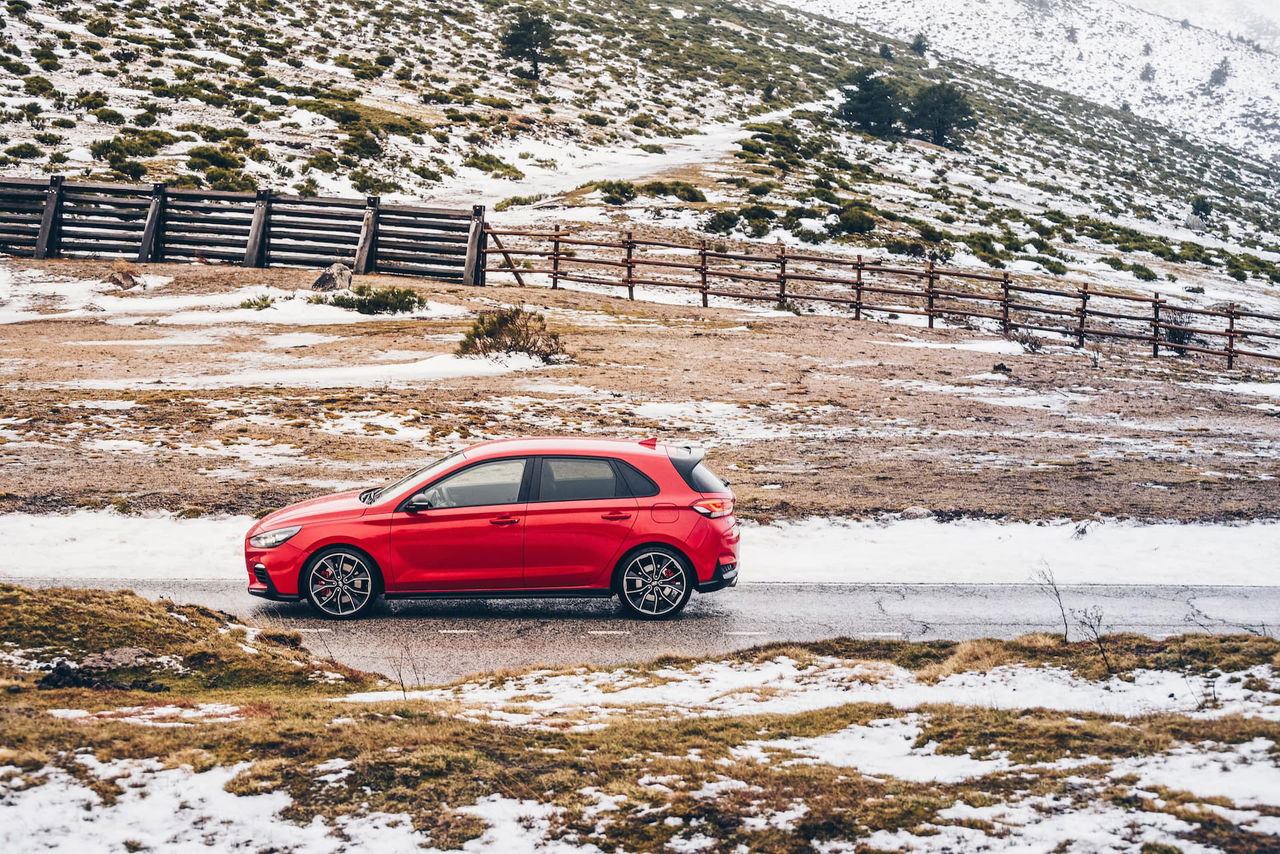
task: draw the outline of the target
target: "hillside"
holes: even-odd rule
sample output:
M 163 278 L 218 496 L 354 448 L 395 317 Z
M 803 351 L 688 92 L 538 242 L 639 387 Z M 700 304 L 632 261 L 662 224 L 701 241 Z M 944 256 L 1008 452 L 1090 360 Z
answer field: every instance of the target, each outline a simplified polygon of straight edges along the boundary
M 716 7 L 596 0 L 550 14 L 565 62 L 543 66 L 537 80 L 528 65 L 501 58 L 498 43 L 512 7 L 494 2 L 400 6 L 338 0 L 318 19 L 302 6 L 284 2 L 224 3 L 212 19 L 192 3 L 163 6 L 66 0 L 13 15 L 0 33 L 8 80 L 0 83 L 0 169 L 12 174 L 64 173 L 113 180 L 162 181 L 232 190 L 262 185 L 299 193 L 366 194 L 495 207 L 508 224 L 562 220 L 602 227 L 644 227 L 703 237 L 816 245 L 833 252 L 864 252 L 1164 292 L 1199 302 L 1237 301 L 1268 312 L 1280 301 L 1280 175 L 1273 166 L 1225 145 L 1173 131 L 1093 87 L 1090 100 L 951 56 L 945 47 L 921 58 L 891 36 L 755 0 Z M 888 79 L 906 95 L 943 80 L 958 84 L 972 99 L 979 126 L 950 149 L 900 135 L 873 138 L 832 117 L 842 83 L 862 67 Z M 995 50 L 1007 33 L 994 26 L 980 60 L 1000 64 L 1025 50 Z M 1267 79 L 1269 65 L 1249 73 L 1243 57 L 1224 93 Z M 1213 214 L 1189 221 L 1190 201 L 1201 195 Z M 906 0 L 884 0 L 875 10 L 899 10 L 910 21 Z M 860 24 L 889 27 L 869 14 L 857 13 Z
M 940 57 L 961 58 L 1014 77 L 1069 92 L 1102 105 L 1123 108 L 1204 141 L 1229 145 L 1240 152 L 1271 160 L 1280 160 L 1280 56 L 1228 37 L 1223 32 L 1183 23 L 1171 9 L 1157 15 L 1116 0 L 945 0 L 781 0 L 789 5 L 906 39 L 924 32 Z M 1204 20 L 1224 23 L 1225 15 Z M 1214 71 L 1222 66 L 1220 81 Z

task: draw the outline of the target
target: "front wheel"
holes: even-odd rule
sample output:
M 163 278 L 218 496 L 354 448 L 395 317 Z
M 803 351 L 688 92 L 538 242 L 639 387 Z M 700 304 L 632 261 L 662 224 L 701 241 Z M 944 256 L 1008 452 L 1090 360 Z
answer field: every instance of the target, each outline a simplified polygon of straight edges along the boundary
M 321 616 L 331 619 L 350 619 L 362 616 L 371 608 L 377 596 L 378 584 L 378 569 L 367 556 L 353 549 L 342 547 L 323 550 L 313 558 L 306 574 L 304 590 L 308 602 Z
M 683 558 L 673 550 L 659 546 L 650 546 L 628 555 L 621 564 L 617 584 L 620 603 L 624 612 L 634 618 L 650 620 L 668 619 L 676 616 L 683 610 L 693 590 L 692 575 Z

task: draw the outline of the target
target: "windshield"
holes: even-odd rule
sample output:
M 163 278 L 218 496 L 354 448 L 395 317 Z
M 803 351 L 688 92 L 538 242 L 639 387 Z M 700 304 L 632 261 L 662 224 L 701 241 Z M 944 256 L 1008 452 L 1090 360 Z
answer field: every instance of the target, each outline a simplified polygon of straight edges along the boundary
M 435 472 L 444 469 L 464 456 L 464 451 L 458 451 L 431 463 L 383 487 L 366 490 L 360 494 L 360 500 L 371 505 L 385 496 L 392 495 L 411 484 L 418 481 L 425 479 Z

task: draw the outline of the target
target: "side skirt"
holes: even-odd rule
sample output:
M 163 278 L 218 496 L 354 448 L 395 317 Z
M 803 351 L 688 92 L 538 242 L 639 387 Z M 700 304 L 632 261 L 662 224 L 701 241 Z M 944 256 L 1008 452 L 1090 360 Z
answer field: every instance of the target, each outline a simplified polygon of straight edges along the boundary
M 416 592 L 386 592 L 382 597 L 388 600 L 413 599 L 520 599 L 543 598 L 611 598 L 615 593 L 609 588 L 568 588 L 567 589 L 493 590 L 428 591 Z

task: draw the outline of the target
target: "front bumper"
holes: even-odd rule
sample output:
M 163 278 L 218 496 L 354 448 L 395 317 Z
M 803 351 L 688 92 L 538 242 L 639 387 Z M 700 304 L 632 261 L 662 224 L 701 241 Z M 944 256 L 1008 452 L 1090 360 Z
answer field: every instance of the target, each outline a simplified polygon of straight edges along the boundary
M 699 593 L 709 593 L 729 587 L 736 586 L 738 579 L 738 567 L 736 563 L 722 563 L 717 565 L 716 569 L 711 579 L 695 586 Z
M 277 589 L 270 575 L 263 564 L 259 562 L 254 564 L 250 569 L 251 575 L 250 586 L 246 589 L 249 594 L 274 601 L 297 601 L 302 597 L 298 594 L 284 594 Z

